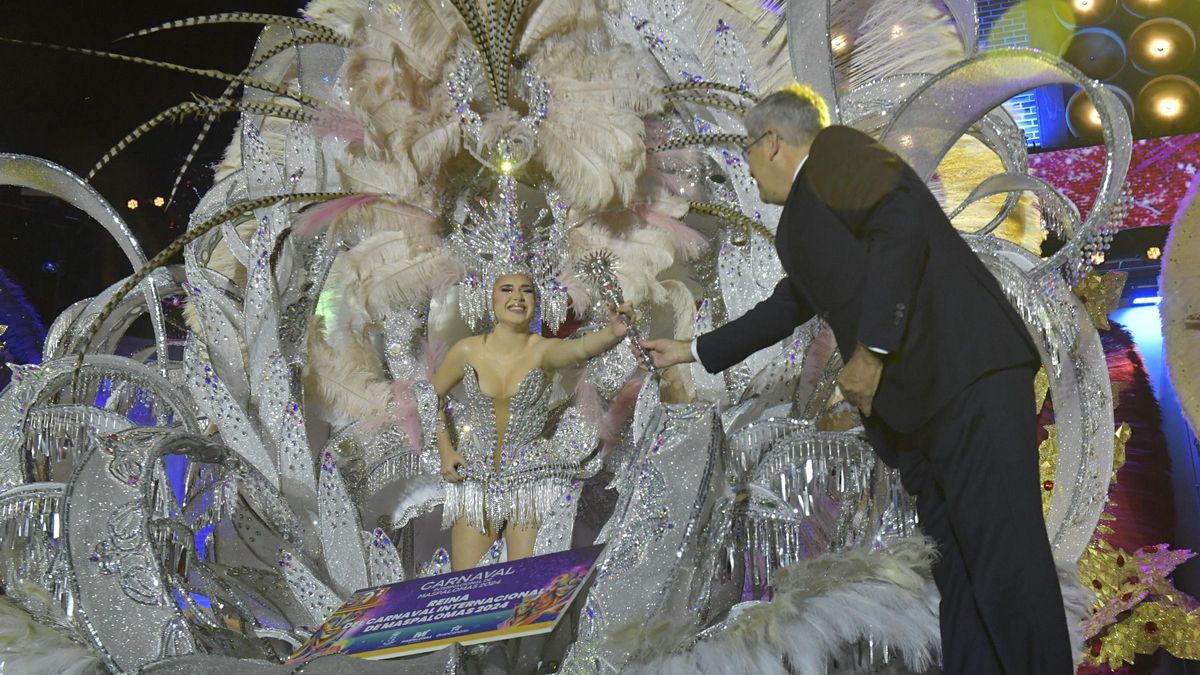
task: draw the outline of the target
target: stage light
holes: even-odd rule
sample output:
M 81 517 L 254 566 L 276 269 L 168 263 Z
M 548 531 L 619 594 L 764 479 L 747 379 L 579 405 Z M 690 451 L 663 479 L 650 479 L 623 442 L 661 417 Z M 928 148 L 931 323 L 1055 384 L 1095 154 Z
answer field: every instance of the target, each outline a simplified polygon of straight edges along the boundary
M 898 38 L 903 36 L 905 31 L 903 26 L 899 24 L 896 24 L 891 27 L 890 37 L 894 39 Z
M 1131 305 L 1136 306 L 1144 306 L 1159 305 L 1163 299 L 1159 296 L 1143 296 L 1143 297 L 1132 298 Z
M 1182 101 L 1178 98 L 1173 96 L 1164 96 L 1155 103 L 1155 109 L 1158 114 L 1165 118 L 1172 119 L 1179 116 L 1183 107 Z
M 1067 101 L 1067 124 L 1070 131 L 1077 137 L 1092 140 L 1099 140 L 1102 135 L 1102 124 L 1099 112 L 1084 90 L 1078 88 Z M 1104 87 L 1121 102 L 1131 120 L 1134 116 L 1132 100 L 1124 90 L 1111 84 Z
M 1111 79 L 1124 70 L 1129 56 L 1122 38 L 1115 33 L 1104 28 L 1093 27 L 1080 29 L 1067 38 L 1058 51 L 1064 60 L 1078 68 L 1090 78 L 1103 81 Z
M 160 208 L 165 205 L 166 201 L 162 196 L 156 196 L 153 200 L 153 205 Z
M 1149 260 L 1159 260 L 1161 256 L 1162 252 L 1159 247 L 1151 247 L 1147 249 L 1146 256 Z
M 1054 14 L 1062 25 L 1068 28 L 1095 26 L 1103 24 L 1111 18 L 1118 8 L 1119 0 L 1057 0 L 1043 4 L 1051 6 Z M 1031 7 L 1041 3 L 1027 2 L 1026 5 Z
M 1125 7 L 1134 15 L 1142 18 L 1160 16 L 1171 16 L 1177 14 L 1183 3 L 1189 0 L 1123 0 Z
M 847 51 L 849 44 L 848 38 L 843 34 L 835 34 L 831 40 L 831 48 L 834 54 L 840 55 Z
M 1156 18 L 1144 22 L 1135 29 L 1129 37 L 1130 57 L 1138 69 L 1151 73 L 1182 72 L 1193 61 L 1197 48 L 1197 40 L 1193 29 L 1183 22 L 1173 18 Z
M 139 206 L 139 202 L 135 199 L 129 199 L 127 202 L 127 207 L 132 210 L 136 210 Z
M 1200 85 L 1188 78 L 1178 75 L 1165 75 L 1156 78 L 1147 83 L 1138 94 L 1137 101 L 1138 114 L 1141 124 L 1153 133 L 1164 134 L 1184 133 L 1194 130 L 1200 121 L 1196 112 L 1200 110 Z

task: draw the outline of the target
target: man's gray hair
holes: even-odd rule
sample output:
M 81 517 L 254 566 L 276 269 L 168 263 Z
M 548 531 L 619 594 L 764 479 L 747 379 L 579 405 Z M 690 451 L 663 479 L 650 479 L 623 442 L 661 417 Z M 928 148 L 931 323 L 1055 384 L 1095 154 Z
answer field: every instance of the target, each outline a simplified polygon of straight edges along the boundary
M 823 128 L 828 125 L 828 110 L 822 98 L 809 88 L 803 85 L 793 85 L 792 87 L 774 92 L 755 104 L 745 116 L 745 124 L 748 136 L 752 139 L 759 137 L 769 129 L 776 130 L 781 140 L 792 145 L 799 145 L 811 140 Z

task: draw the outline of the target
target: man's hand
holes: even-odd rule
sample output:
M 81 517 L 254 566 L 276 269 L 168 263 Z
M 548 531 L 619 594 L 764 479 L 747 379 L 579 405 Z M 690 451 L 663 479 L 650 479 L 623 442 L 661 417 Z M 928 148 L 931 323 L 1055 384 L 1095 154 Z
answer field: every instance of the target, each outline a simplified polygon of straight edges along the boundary
M 643 340 L 641 346 L 651 358 L 653 365 L 657 368 L 664 368 L 678 364 L 692 362 L 691 341 L 687 340 L 663 339 Z
M 878 355 L 859 343 L 852 356 L 839 375 L 838 384 L 844 398 L 859 409 L 865 418 L 872 415 L 872 404 L 882 375 L 883 361 Z

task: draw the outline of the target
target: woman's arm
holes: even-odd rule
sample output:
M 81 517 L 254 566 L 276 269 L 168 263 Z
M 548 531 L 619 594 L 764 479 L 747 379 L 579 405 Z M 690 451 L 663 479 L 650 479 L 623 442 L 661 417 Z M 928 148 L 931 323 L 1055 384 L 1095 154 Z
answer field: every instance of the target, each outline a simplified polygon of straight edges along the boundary
M 624 339 L 628 330 L 617 314 L 623 314 L 633 321 L 633 311 L 631 305 L 624 304 L 610 312 L 608 325 L 601 329 L 576 339 L 565 340 L 559 339 L 550 339 L 543 356 L 543 365 L 551 370 L 575 366 L 581 364 L 591 357 L 599 355 Z
M 469 350 L 469 338 L 458 341 L 449 351 L 433 377 L 431 382 L 438 396 L 437 445 L 440 457 L 440 473 L 444 479 L 450 482 L 460 482 L 462 478 L 458 471 L 457 466 L 466 466 L 466 460 L 455 450 L 448 434 L 444 400 L 449 391 L 462 380 Z

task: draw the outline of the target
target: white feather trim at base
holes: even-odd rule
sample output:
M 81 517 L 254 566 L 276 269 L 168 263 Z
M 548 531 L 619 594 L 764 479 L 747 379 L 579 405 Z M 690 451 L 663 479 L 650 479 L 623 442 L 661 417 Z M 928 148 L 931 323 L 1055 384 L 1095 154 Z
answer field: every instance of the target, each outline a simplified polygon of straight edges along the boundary
M 98 675 L 105 672 L 98 657 L 87 648 L 69 639 L 51 628 L 37 622 L 29 613 L 7 600 L 0 597 L 0 672 L 27 675 Z
M 623 629 L 613 640 L 635 639 L 639 662 L 629 672 L 671 674 L 709 673 L 781 675 L 826 675 L 831 672 L 852 673 L 878 669 L 885 653 L 910 671 L 921 673 L 936 665 L 940 649 L 937 593 L 929 571 L 935 548 L 924 537 L 897 541 L 881 551 L 858 549 L 828 554 L 782 569 L 776 579 L 774 600 L 750 606 L 703 632 L 700 638 L 683 652 L 665 654 L 662 650 L 678 643 L 665 638 L 654 626 L 639 626 L 636 636 Z M 871 654 L 880 662 L 872 665 L 861 646 L 870 644 Z
M 706 629 L 686 649 L 663 653 L 684 641 L 688 626 L 669 619 L 636 626 L 623 626 L 611 638 L 639 656 L 639 661 L 627 672 L 681 675 L 692 673 L 838 675 L 893 673 L 899 674 L 935 671 L 940 657 L 939 595 L 929 570 L 936 549 L 925 537 L 896 541 L 881 551 L 858 549 L 828 554 L 779 570 L 773 601 L 737 604 L 722 622 Z M 1088 615 L 1095 596 L 1078 582 L 1074 570 L 1059 568 L 1058 573 L 1076 662 L 1083 654 L 1082 620 Z

